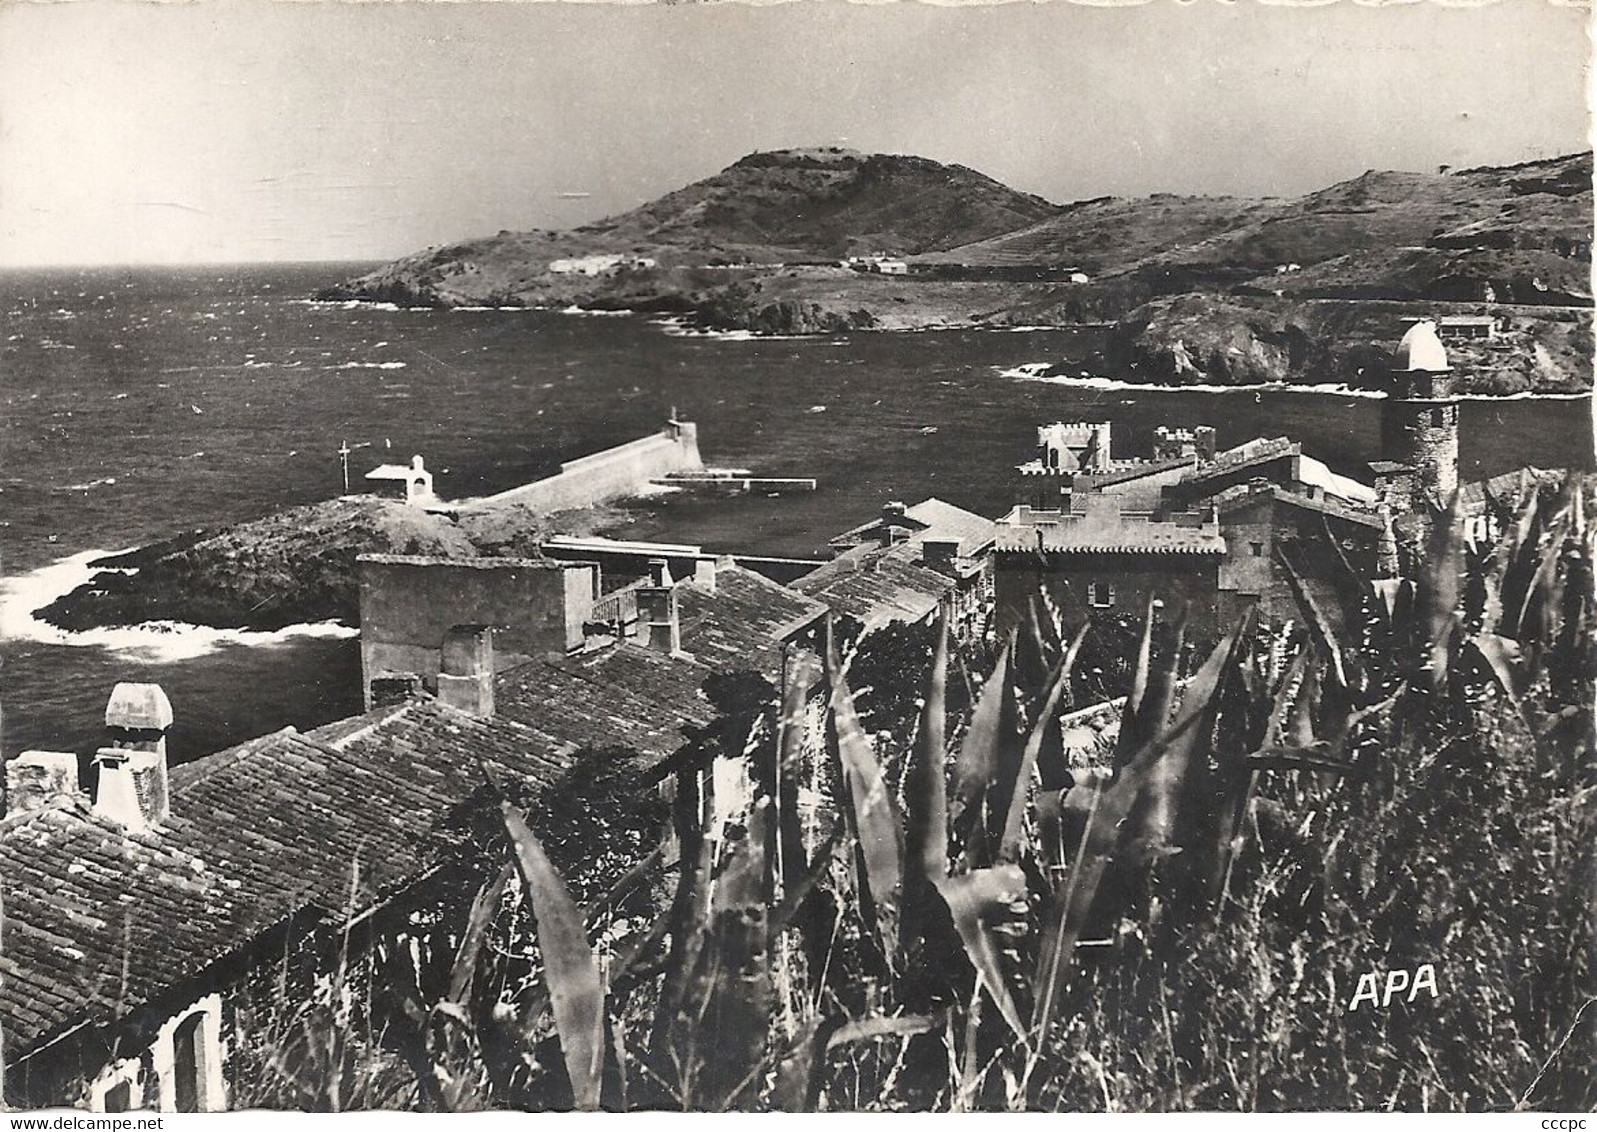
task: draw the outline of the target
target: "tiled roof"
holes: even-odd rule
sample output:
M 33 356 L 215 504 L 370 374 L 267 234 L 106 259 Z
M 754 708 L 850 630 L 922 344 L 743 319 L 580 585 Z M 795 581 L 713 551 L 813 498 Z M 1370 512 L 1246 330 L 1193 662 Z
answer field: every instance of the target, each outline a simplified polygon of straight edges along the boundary
M 850 550 L 795 581 L 791 587 L 818 600 L 836 612 L 860 620 L 869 631 L 893 621 L 916 622 L 929 616 L 956 584 L 954 579 L 920 563 L 920 547 L 905 544 L 889 548 L 867 545 Z
M 1350 506 L 1334 498 L 1323 496 L 1317 499 L 1278 485 L 1261 485 L 1239 484 L 1212 497 L 1222 514 L 1239 509 L 1261 498 L 1270 497 L 1284 504 L 1322 513 L 1379 531 L 1382 527 L 1381 519 L 1375 512 Z
M 1159 460 L 1139 461 L 1130 466 L 1114 467 L 1105 472 L 1084 473 L 1090 483 L 1097 489 L 1130 482 L 1195 464 L 1195 458 L 1190 455 Z
M 500 673 L 496 681 L 496 711 L 501 716 L 524 724 L 556 748 L 568 753 L 583 747 L 627 746 L 650 758 L 665 758 L 683 745 L 682 724 L 705 725 L 714 715 L 700 688 L 714 670 L 688 657 L 675 657 L 629 642 L 579 656 L 537 660 Z
M 1167 522 L 1136 520 L 1113 522 L 1086 522 L 1077 520 L 1048 525 L 1011 527 L 1002 529 L 995 550 L 1004 554 L 1045 552 L 1060 554 L 1191 554 L 1195 555 L 1224 554 L 1226 547 L 1223 537 L 1212 527 L 1196 527 Z
M 1522 479 L 1531 484 L 1547 481 L 1560 475 L 1557 471 L 1549 472 L 1532 466 L 1483 480 L 1470 481 L 1460 486 L 1460 508 L 1463 515 L 1474 516 L 1485 514 L 1487 506 L 1486 498 L 1488 493 L 1495 499 L 1516 505 L 1521 501 Z
M 484 762 L 497 774 L 539 787 L 551 784 L 566 764 L 536 733 L 509 720 L 480 720 L 423 699 L 302 734 L 288 728 L 171 770 L 171 817 L 154 831 L 136 834 L 92 813 L 79 797 L 0 821 L 0 881 L 4 887 L 4 946 L 0 950 L 0 1011 L 8 1050 L 24 1051 L 83 1021 L 98 1023 L 139 1006 L 301 911 L 331 916 L 364 910 L 410 882 L 453 851 L 453 816 L 484 784 Z
M 581 747 L 626 746 L 649 758 L 666 758 L 682 745 L 684 724 L 704 725 L 714 716 L 702 685 L 715 672 L 759 665 L 775 655 L 779 640 L 825 613 L 823 605 L 742 568 L 721 568 L 713 591 L 688 581 L 678 589 L 686 656 L 671 656 L 630 643 L 578 656 L 534 661 L 497 677 L 497 716 L 482 720 L 426 699 L 416 699 L 302 733 L 288 727 L 170 771 L 171 817 L 150 833 L 130 833 L 73 798 L 0 822 L 0 894 L 5 902 L 0 942 L 0 1015 L 8 1050 L 23 1051 L 82 1021 L 101 1022 L 150 1000 L 298 913 L 331 915 L 364 910 L 406 886 L 454 851 L 459 812 L 485 785 L 484 763 L 495 776 L 541 788 L 554 783 Z
M 903 515 L 894 517 L 881 516 L 843 532 L 830 540 L 831 545 L 838 547 L 852 546 L 873 538 L 888 524 L 908 532 L 907 541 L 916 542 L 928 539 L 955 538 L 960 540 L 960 553 L 970 555 L 979 552 L 990 543 L 995 534 L 996 522 L 937 498 L 932 497 L 905 509 Z
M 931 497 L 906 509 L 907 516 L 925 525 L 926 531 L 917 538 L 956 538 L 960 540 L 960 553 L 967 555 L 975 554 L 992 542 L 996 536 L 997 526 L 995 521 L 937 498 Z
M 1261 463 L 1269 462 L 1285 456 L 1298 455 L 1301 450 L 1299 445 L 1284 437 L 1269 439 L 1259 438 L 1219 453 L 1213 462 L 1199 466 L 1186 481 L 1195 483 Z
M 718 566 L 713 590 L 692 580 L 677 586 L 682 648 L 698 662 L 714 670 L 724 672 L 754 668 L 771 675 L 780 671 L 780 641 L 824 616 L 827 608 L 821 602 L 739 566 Z

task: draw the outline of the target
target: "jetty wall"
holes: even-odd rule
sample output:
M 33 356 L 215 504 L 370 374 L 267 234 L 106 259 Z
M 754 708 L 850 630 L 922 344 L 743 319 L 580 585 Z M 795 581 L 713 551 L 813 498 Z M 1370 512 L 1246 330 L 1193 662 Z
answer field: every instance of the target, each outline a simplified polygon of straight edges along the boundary
M 598 568 L 595 564 L 507 558 L 448 558 L 365 554 L 358 559 L 363 690 L 368 707 L 372 706 L 373 681 L 414 676 L 431 688 L 439 674 L 444 634 L 460 624 L 492 627 L 496 670 L 503 670 L 552 653 L 562 655 L 583 645 L 583 628 L 598 593 Z
M 522 506 L 541 513 L 577 509 L 636 494 L 655 480 L 676 472 L 703 469 L 694 422 L 672 421 L 661 432 L 563 463 L 558 474 L 461 505 L 461 511 L 508 505 Z

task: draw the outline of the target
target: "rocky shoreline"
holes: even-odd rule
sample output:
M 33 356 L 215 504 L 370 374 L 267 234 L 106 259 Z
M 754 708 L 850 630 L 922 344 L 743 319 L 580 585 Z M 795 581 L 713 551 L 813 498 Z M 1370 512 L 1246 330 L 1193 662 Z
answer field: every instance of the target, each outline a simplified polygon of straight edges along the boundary
M 231 630 L 270 631 L 328 621 L 355 628 L 360 623 L 356 556 L 367 553 L 434 555 L 537 557 L 542 540 L 553 534 L 590 534 L 626 522 L 627 512 L 610 506 L 540 516 L 515 506 L 475 512 L 458 520 L 375 497 L 348 497 L 279 511 L 262 518 L 216 530 L 190 530 L 134 550 L 93 561 L 91 580 L 36 611 L 35 618 L 71 633 L 163 621 Z

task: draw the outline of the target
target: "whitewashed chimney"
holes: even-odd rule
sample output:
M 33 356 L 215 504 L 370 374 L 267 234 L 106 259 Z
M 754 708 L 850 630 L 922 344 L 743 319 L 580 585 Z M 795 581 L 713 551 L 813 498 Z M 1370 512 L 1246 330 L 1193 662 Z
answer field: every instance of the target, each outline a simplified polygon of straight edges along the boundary
M 636 591 L 640 628 L 645 646 L 653 650 L 675 654 L 681 652 L 679 601 L 668 563 L 662 559 L 652 559 L 649 563 L 649 584 L 638 586 Z
M 492 627 L 480 624 L 465 624 L 451 627 L 444 635 L 438 681 L 438 700 L 448 706 L 481 718 L 491 718 L 495 713 L 494 675 L 495 669 Z
M 171 705 L 164 691 L 156 684 L 120 683 L 115 686 L 107 706 L 105 719 L 109 734 L 109 745 L 98 750 L 95 757 L 97 776 L 94 811 L 133 830 L 143 830 L 164 820 L 169 814 L 166 735 L 174 720 Z
M 79 786 L 78 761 L 76 753 L 31 750 L 23 752 L 6 763 L 6 817 L 48 806 L 59 797 L 75 795 Z

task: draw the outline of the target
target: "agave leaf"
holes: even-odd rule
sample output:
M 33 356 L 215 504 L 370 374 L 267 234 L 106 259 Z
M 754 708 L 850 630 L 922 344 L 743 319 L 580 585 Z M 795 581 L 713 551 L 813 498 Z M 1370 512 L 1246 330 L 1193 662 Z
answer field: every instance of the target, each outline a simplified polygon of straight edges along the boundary
M 1122 720 L 1114 763 L 1116 769 L 1134 755 L 1150 737 L 1141 734 L 1140 722 L 1143 717 L 1143 704 L 1148 688 L 1155 614 L 1154 598 L 1150 595 L 1147 603 L 1130 687 L 1122 713 Z
M 1494 569 L 1500 567 L 1500 594 L 1501 614 L 1506 619 L 1496 628 L 1506 635 L 1516 637 L 1526 598 L 1539 562 L 1538 552 L 1549 515 L 1541 508 L 1540 491 L 1527 488 L 1511 534 L 1501 538 L 1494 552 Z
M 842 824 L 834 816 L 830 828 L 815 853 L 795 884 L 785 890 L 781 902 L 769 917 L 769 929 L 773 937 L 786 930 L 794 921 L 809 896 L 826 876 L 842 835 Z
M 953 766 L 953 783 L 955 795 L 964 807 L 975 805 L 988 787 L 997 778 L 1006 712 L 1006 700 L 1012 699 L 1009 674 L 1012 644 L 1006 643 L 991 675 L 982 688 Z
M 1462 532 L 1461 493 L 1455 492 L 1444 513 L 1433 515 L 1426 551 L 1426 569 L 1420 573 L 1421 604 L 1427 651 L 1429 680 L 1432 690 L 1438 692 L 1446 685 L 1456 635 L 1460 625 L 1458 612 L 1462 574 Z
M 1039 588 L 1028 601 L 1028 612 L 1039 633 L 1043 646 L 1043 656 L 1056 655 L 1065 646 L 1056 611 L 1049 601 L 1046 590 Z
M 942 878 L 935 886 L 948 908 L 953 922 L 981 984 L 1019 1040 L 1026 1044 L 1028 1036 L 1004 979 L 998 946 L 989 923 L 995 918 L 1016 916 L 1017 906 L 1023 909 L 1026 897 L 1025 876 L 1017 865 L 1005 864 Z
M 947 1018 L 946 1011 L 930 1014 L 911 1014 L 892 1016 L 875 1016 L 845 1023 L 834 1031 L 826 1041 L 826 1048 L 828 1052 L 847 1044 L 884 1037 L 909 1037 L 943 1028 Z
M 1353 764 L 1335 757 L 1335 748 L 1330 742 L 1318 741 L 1303 747 L 1280 745 L 1262 748 L 1246 757 L 1249 765 L 1256 769 L 1290 770 L 1295 769 L 1337 773 L 1350 773 L 1355 769 Z
M 1516 639 L 1525 644 L 1546 645 L 1554 639 L 1554 611 L 1558 608 L 1560 590 L 1558 569 L 1562 556 L 1563 528 L 1565 524 L 1561 515 L 1555 522 L 1549 524 L 1549 535 L 1544 546 L 1538 548 L 1539 558 L 1535 572 L 1528 587 L 1517 623 Z
M 1300 649 L 1295 654 L 1282 675 L 1274 696 L 1266 726 L 1266 743 L 1279 744 L 1287 733 L 1299 734 L 1297 717 L 1310 692 L 1307 670 L 1308 652 Z
M 1016 685 L 1029 694 L 1037 694 L 1043 689 L 1052 666 L 1048 658 L 1041 629 L 1036 619 L 1034 602 L 1029 602 L 1025 610 L 1026 616 L 1015 632 L 1014 668 Z M 1028 708 L 1034 708 L 1036 704 L 1028 704 Z
M 785 1052 L 777 1061 L 771 1094 L 771 1105 L 778 1112 L 815 1112 L 819 1106 L 819 1095 L 823 1079 L 824 1054 L 830 1034 L 842 1025 L 842 1019 L 833 1016 L 815 1015 L 807 1020 L 789 1043 Z
M 1301 654 L 1303 674 L 1300 686 L 1292 703 L 1285 730 L 1276 737 L 1276 742 L 1287 742 L 1293 745 L 1306 746 L 1314 742 L 1314 714 L 1320 702 L 1320 666 L 1310 662 L 1306 653 Z
M 497 874 L 481 886 L 471 905 L 465 930 L 452 970 L 446 1000 L 457 1004 L 464 1003 L 469 997 L 479 958 L 489 929 L 498 910 L 502 896 L 514 868 L 508 861 Z
M 1206 770 L 1214 724 L 1218 712 L 1221 681 L 1231 663 L 1238 635 L 1234 630 L 1219 642 L 1189 683 L 1182 697 L 1180 717 L 1193 725 L 1181 728 L 1180 736 L 1163 748 L 1160 757 L 1149 766 L 1141 835 L 1151 847 L 1168 844 L 1173 833 L 1191 768 Z
M 1107 786 L 1094 787 L 1083 832 L 1064 884 L 1057 888 L 1044 921 L 1044 931 L 1033 975 L 1034 1028 L 1041 1038 L 1045 1033 L 1073 962 L 1076 943 L 1089 920 L 1105 872 L 1123 836 L 1125 823 L 1147 787 L 1154 766 L 1172 744 L 1181 740 L 1199 722 L 1194 715 L 1184 714 L 1165 735 L 1143 746 Z
M 599 1107 L 604 1044 L 604 988 L 599 966 L 587 939 L 583 916 L 538 841 L 519 812 L 508 802 L 502 802 L 503 819 L 534 918 L 535 930 L 555 1021 L 576 1107 L 589 1112 Z
M 1284 567 L 1291 588 L 1298 603 L 1303 610 L 1310 635 L 1316 646 L 1331 665 L 1335 684 L 1342 689 L 1349 686 L 1348 676 L 1343 654 L 1333 627 L 1311 592 L 1306 582 L 1279 545 L 1275 549 L 1276 560 Z
M 692 1016 L 684 1028 L 687 1040 L 678 1049 L 701 1050 L 709 1043 L 712 1053 L 683 1057 L 687 1078 L 684 1100 L 710 1109 L 746 1108 L 754 1101 L 765 1061 L 769 1024 L 775 1009 L 773 977 L 769 960 L 765 848 L 758 837 L 750 835 L 740 840 L 716 883 L 706 942 L 698 957 L 694 996 L 686 1009 Z
M 1039 753 L 1049 730 L 1055 728 L 1058 704 L 1068 684 L 1073 667 L 1087 630 L 1085 623 L 1079 630 L 1052 675 L 1047 696 L 1031 729 L 1013 787 L 1000 842 L 998 861 L 1013 862 L 1018 855 L 1026 806 Z
M 1495 682 L 1516 709 L 1524 715 L 1523 689 L 1526 679 L 1522 669 L 1521 652 L 1518 642 L 1493 634 L 1479 634 L 1468 641 L 1466 646 L 1476 657 L 1482 668 L 1491 673 Z M 1533 729 L 1535 724 L 1527 718 Z
M 897 951 L 897 918 L 902 888 L 903 866 L 902 830 L 889 786 L 872 747 L 858 719 L 846 678 L 841 673 L 833 675 L 832 717 L 847 798 L 845 810 L 863 867 L 865 886 L 869 899 L 867 922 L 874 926 L 883 955 L 891 958 Z
M 785 677 L 779 726 L 776 796 L 779 856 L 781 863 L 783 893 L 797 883 L 805 863 L 803 836 L 799 810 L 799 790 L 804 770 L 805 711 L 814 677 L 814 665 L 808 654 L 800 652 Z
M 1149 739 L 1161 733 L 1169 726 L 1179 680 L 1179 671 L 1185 638 L 1186 608 L 1184 605 L 1170 628 L 1170 646 L 1166 655 L 1160 659 L 1151 659 L 1148 668 L 1145 692 L 1140 705 L 1137 734 Z
M 946 875 L 948 863 L 946 763 L 946 685 L 948 654 L 948 625 L 946 610 L 938 616 L 934 654 L 906 788 L 907 818 L 907 853 L 910 864 L 927 881 Z

